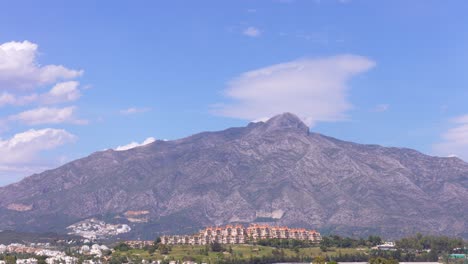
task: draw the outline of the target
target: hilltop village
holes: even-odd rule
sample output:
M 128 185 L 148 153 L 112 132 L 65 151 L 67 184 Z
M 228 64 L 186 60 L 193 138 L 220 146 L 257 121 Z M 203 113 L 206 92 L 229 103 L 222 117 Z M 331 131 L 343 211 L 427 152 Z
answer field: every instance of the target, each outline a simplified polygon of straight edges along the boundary
M 250 242 L 254 242 L 263 239 L 292 239 L 306 241 L 317 243 L 321 241 L 321 234 L 315 230 L 309 230 L 302 228 L 294 228 L 274 226 L 254 224 L 249 225 L 251 226 L 245 227 L 242 225 L 230 225 L 214 227 L 208 227 L 196 234 L 192 235 L 177 235 L 161 236 L 161 244 L 172 245 L 205 245 L 214 243 L 225 244 L 244 244 Z

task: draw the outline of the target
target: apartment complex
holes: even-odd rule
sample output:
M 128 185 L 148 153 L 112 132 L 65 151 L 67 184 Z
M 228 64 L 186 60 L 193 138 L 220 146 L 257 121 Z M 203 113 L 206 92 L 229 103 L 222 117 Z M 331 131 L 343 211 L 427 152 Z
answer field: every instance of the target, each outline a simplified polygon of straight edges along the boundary
M 242 225 L 228 225 L 220 227 L 208 227 L 196 234 L 192 235 L 177 235 L 161 236 L 161 243 L 171 245 L 183 244 L 188 245 L 204 245 L 214 243 L 216 242 L 222 244 L 242 244 L 250 242 L 254 242 L 263 239 L 293 239 L 320 243 L 321 237 L 320 233 L 314 230 L 309 230 L 302 228 L 294 228 L 274 226 L 254 224 L 252 224 L 246 228 Z

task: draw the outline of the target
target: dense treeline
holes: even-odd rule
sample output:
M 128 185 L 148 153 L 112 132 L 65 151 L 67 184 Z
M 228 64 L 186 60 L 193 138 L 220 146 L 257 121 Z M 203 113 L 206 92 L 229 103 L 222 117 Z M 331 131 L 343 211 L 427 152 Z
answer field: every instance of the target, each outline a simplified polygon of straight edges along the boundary
M 263 246 L 269 246 L 277 248 L 289 248 L 291 249 L 296 248 L 321 247 L 325 252 L 328 247 L 344 248 L 369 247 L 375 246 L 382 243 L 382 239 L 378 236 L 370 236 L 366 239 L 361 238 L 359 239 L 355 239 L 348 237 L 341 237 L 337 235 L 333 235 L 329 236 L 324 236 L 319 244 L 313 242 L 300 240 L 290 239 L 262 239 L 254 243 Z
M 264 239 L 258 240 L 255 244 L 262 246 L 268 246 L 278 248 L 291 248 L 289 249 L 298 248 L 306 248 L 310 247 L 319 246 L 315 243 L 314 243 L 307 241 L 292 239 L 278 239 L 275 238 L 271 239 Z
M 371 251 L 371 256 L 375 258 L 379 257 L 398 260 L 398 261 L 403 262 L 436 262 L 438 261 L 438 257 L 439 255 L 434 251 L 416 253 L 412 252 L 405 252 L 400 249 L 398 249 L 394 251 L 379 251 L 377 250 Z
M 225 264 L 265 264 L 272 263 L 303 262 L 309 262 L 309 263 L 313 261 L 312 257 L 295 256 L 275 255 L 274 254 L 270 256 L 255 257 L 247 258 L 230 258 L 222 259 L 216 263 Z
M 434 252 L 438 254 L 443 253 L 451 253 L 456 248 L 463 248 L 465 245 L 463 239 L 459 238 L 452 238 L 445 236 L 425 236 L 421 234 L 417 234 L 414 236 L 400 239 L 396 241 L 396 247 L 406 252 L 416 252 L 429 251 Z
M 369 261 L 372 259 L 382 259 L 397 260 L 401 262 L 434 262 L 438 260 L 438 257 L 444 255 L 452 253 L 461 253 L 462 249 L 466 246 L 462 238 L 452 238 L 444 236 L 425 236 L 418 234 L 414 236 L 405 238 L 395 241 L 396 246 L 396 250 L 391 251 L 373 250 L 367 255 L 363 253 L 353 254 L 342 254 L 340 253 L 332 258 L 334 261 L 341 262 L 358 262 Z M 381 237 L 372 236 L 365 240 L 361 239 L 357 240 L 356 239 L 344 238 L 337 236 L 324 237 L 324 238 L 321 244 L 322 251 L 326 251 L 326 247 L 344 248 L 364 246 L 372 247 L 382 243 Z
M 324 236 L 321 241 L 320 244 L 321 247 L 330 247 L 347 248 L 366 247 L 370 247 L 378 245 L 382 243 L 382 238 L 378 236 L 370 236 L 366 239 L 362 238 L 357 239 L 348 237 L 343 237 L 336 235 L 332 235 L 328 236 Z
M 226 264 L 248 264 L 252 263 L 257 264 L 280 263 L 296 263 L 305 262 L 317 264 L 337 264 L 340 260 L 332 259 L 327 256 L 318 256 L 314 257 L 297 255 L 292 257 L 291 256 L 277 255 L 273 254 L 272 256 L 254 257 L 246 259 L 237 259 L 235 258 L 223 259 L 217 263 Z M 398 260 L 390 258 L 378 257 L 371 257 L 363 255 L 359 258 L 355 258 L 349 261 L 362 262 L 367 262 L 371 264 L 398 264 Z

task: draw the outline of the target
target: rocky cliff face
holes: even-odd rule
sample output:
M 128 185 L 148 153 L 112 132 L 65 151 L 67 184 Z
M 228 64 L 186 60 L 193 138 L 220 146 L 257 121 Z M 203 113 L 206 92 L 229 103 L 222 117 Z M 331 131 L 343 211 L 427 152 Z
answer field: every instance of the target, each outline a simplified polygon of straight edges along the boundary
M 309 128 L 294 115 L 286 113 L 275 117 L 264 123 L 252 123 L 242 128 L 232 128 L 218 132 L 206 132 L 175 141 L 157 141 L 151 144 L 126 151 L 109 151 L 98 152 L 55 169 L 31 176 L 18 183 L 0 188 L 0 229 L 14 229 L 24 231 L 64 231 L 66 227 L 81 220 L 95 218 L 115 223 L 126 223 L 132 226 L 131 237 L 151 238 L 159 232 L 189 232 L 201 226 L 234 222 L 273 221 L 277 224 L 317 228 L 322 231 L 361 236 L 378 233 L 390 237 L 396 237 L 420 231 L 429 233 L 468 236 L 468 164 L 457 158 L 443 158 L 427 156 L 411 149 L 393 148 L 352 143 L 309 132 Z

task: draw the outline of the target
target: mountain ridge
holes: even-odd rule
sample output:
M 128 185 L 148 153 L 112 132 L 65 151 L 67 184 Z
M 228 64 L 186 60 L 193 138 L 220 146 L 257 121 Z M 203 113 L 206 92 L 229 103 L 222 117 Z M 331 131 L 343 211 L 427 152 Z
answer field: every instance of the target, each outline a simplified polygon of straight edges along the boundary
M 411 149 L 386 147 L 353 143 L 314 133 L 295 115 L 285 112 L 266 121 L 214 132 L 204 132 L 173 141 L 158 141 L 125 151 L 108 150 L 94 153 L 87 157 L 73 161 L 55 169 L 31 176 L 17 183 L 0 188 L 0 229 L 16 229 L 22 231 L 52 231 L 63 232 L 65 227 L 81 220 L 96 217 L 111 222 L 129 223 L 133 226 L 129 237 L 152 236 L 159 233 L 189 230 L 207 225 L 240 222 L 248 223 L 267 212 L 283 212 L 279 219 L 271 219 L 276 224 L 317 228 L 321 230 L 350 235 L 365 235 L 376 233 L 392 237 L 398 237 L 419 231 L 437 234 L 468 236 L 468 164 L 457 158 L 432 157 Z M 147 211 L 146 222 L 138 223 L 129 222 L 124 213 L 129 211 Z

